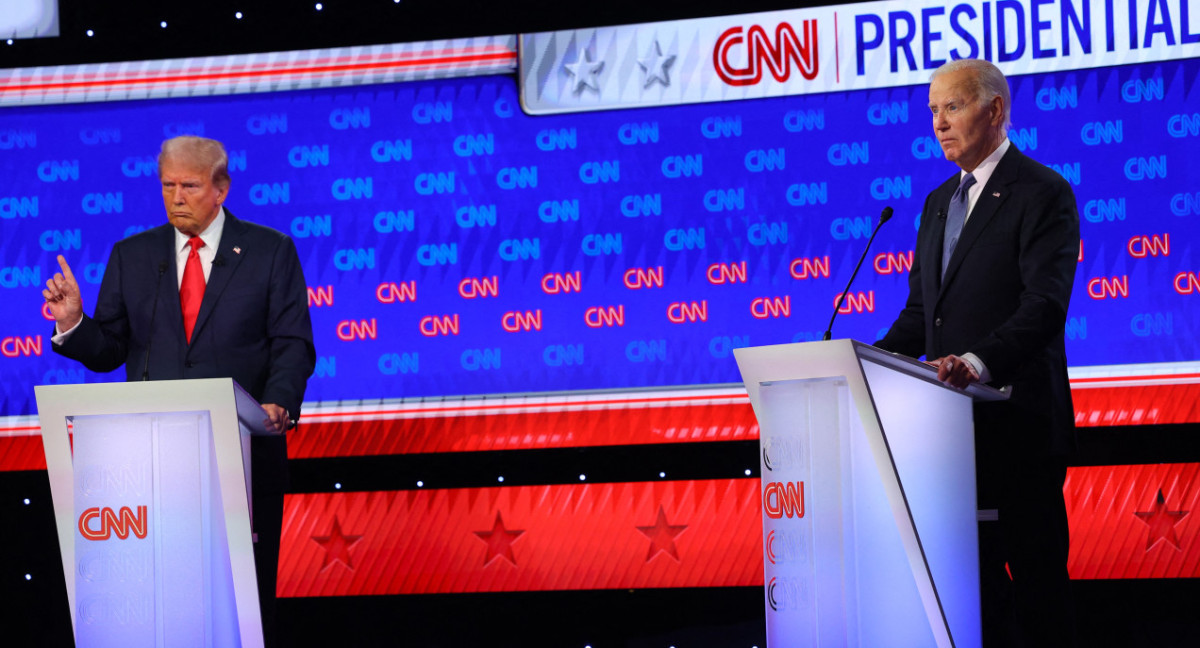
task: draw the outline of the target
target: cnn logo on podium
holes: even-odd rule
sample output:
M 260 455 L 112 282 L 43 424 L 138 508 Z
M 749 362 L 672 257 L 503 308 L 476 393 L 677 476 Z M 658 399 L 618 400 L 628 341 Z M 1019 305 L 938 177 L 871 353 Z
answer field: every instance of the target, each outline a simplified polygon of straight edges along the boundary
M 108 540 L 115 533 L 118 538 L 123 540 L 128 538 L 131 533 L 138 539 L 143 539 L 147 536 L 148 523 L 147 505 L 138 505 L 136 514 L 127 506 L 120 507 L 119 512 L 114 510 L 110 507 L 93 507 L 85 510 L 81 515 L 78 521 L 78 530 L 85 539 L 92 541 L 99 541 Z

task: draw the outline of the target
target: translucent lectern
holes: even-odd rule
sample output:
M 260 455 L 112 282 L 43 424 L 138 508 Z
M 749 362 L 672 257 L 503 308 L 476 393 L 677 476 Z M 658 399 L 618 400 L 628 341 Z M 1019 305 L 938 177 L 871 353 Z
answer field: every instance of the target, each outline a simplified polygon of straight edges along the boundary
M 1001 400 L 1008 394 L 979 384 L 963 391 L 941 385 L 932 367 L 849 339 L 737 349 L 735 355 L 760 428 L 766 610 L 768 647 L 841 646 L 980 646 L 981 638 L 972 399 Z
M 35 387 L 76 645 L 83 647 L 130 647 L 174 645 L 262 647 L 263 640 L 253 553 L 250 507 L 250 434 L 266 434 L 261 407 L 230 378 Z

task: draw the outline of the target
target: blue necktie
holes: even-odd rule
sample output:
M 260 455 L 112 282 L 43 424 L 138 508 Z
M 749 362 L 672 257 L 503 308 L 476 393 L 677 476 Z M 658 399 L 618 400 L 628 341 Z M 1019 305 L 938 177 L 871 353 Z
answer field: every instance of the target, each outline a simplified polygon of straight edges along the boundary
M 944 276 L 950 258 L 958 241 L 967 216 L 969 202 L 968 191 L 974 185 L 976 181 L 973 175 L 968 173 L 960 182 L 950 201 L 943 242 L 942 275 Z

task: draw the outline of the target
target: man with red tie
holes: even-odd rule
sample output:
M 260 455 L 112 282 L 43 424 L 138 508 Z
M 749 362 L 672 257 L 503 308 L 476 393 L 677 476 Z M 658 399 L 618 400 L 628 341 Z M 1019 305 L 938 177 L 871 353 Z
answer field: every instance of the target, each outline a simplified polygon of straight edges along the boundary
M 220 141 L 185 135 L 164 141 L 157 163 L 168 223 L 115 243 L 105 271 L 93 316 L 85 315 L 78 285 L 65 258 L 57 257 L 62 271 L 49 280 L 43 294 L 56 323 L 52 349 L 94 371 L 109 372 L 125 364 L 127 381 L 231 377 L 263 405 L 266 428 L 282 432 L 295 425 L 315 358 L 304 276 L 293 242 L 281 232 L 237 219 L 223 207 L 230 185 L 227 154 Z M 284 493 L 287 483 L 286 436 L 280 435 L 252 439 L 253 505 L 256 561 L 264 626 L 270 636 L 274 613 L 274 596 Z

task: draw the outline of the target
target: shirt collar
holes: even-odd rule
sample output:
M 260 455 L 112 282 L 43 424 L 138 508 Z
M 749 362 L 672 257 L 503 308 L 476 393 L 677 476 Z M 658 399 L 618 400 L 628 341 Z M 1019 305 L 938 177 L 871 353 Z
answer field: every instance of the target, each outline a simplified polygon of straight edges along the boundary
M 976 185 L 981 189 L 985 186 L 994 172 L 999 162 L 1006 153 L 1011 144 L 1010 140 L 1006 137 L 992 153 L 971 172 L 976 181 Z M 960 180 L 968 174 L 964 171 L 960 171 Z
M 219 244 L 223 230 L 225 219 L 225 211 L 222 206 L 217 216 L 199 236 L 205 243 L 205 247 L 209 248 L 215 252 Z M 189 236 L 175 229 L 175 236 L 177 252 L 185 251 L 188 247 Z

